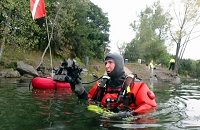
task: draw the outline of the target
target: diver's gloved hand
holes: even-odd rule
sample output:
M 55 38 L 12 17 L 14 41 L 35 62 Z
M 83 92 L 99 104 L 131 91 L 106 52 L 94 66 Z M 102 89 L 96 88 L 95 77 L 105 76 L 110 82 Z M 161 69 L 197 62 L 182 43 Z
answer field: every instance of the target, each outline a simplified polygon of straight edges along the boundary
M 70 59 L 69 58 L 66 62 L 65 60 L 66 65 L 64 65 L 68 67 L 66 67 L 67 71 L 67 75 L 65 79 L 65 81 L 68 83 L 72 83 L 70 82 L 77 84 L 77 80 L 80 79 L 81 81 L 80 73 L 81 75 L 82 68 L 79 67 L 78 63 L 77 63 Z
M 67 75 L 65 78 L 65 82 L 67 83 L 71 83 L 72 81 L 72 77 Z
M 76 94 L 78 98 L 83 99 L 88 99 L 88 96 L 86 95 L 88 95 L 80 80 L 78 79 L 77 78 L 76 82 L 71 82 L 70 84 L 72 91 Z
M 68 71 L 68 74 L 65 78 L 65 82 L 72 84 L 74 84 L 75 85 L 80 83 L 80 78 L 78 74 L 73 72 L 74 71 L 70 72 L 70 74 Z

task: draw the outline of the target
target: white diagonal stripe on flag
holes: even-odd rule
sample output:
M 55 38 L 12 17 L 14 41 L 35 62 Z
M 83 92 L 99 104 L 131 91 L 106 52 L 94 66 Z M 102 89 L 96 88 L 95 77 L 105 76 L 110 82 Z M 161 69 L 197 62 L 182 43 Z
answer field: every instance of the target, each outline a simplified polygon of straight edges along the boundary
M 40 0 L 36 0 L 34 4 L 33 11 L 32 10 L 32 15 L 33 19 L 34 19 L 37 7 Z

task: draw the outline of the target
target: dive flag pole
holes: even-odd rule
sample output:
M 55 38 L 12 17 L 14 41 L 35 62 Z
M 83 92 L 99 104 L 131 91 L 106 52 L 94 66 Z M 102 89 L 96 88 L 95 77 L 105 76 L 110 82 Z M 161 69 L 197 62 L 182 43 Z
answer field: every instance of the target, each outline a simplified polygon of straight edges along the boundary
M 51 66 L 52 70 L 52 75 L 53 77 L 53 72 L 52 57 L 51 52 L 50 43 L 52 36 L 52 34 L 50 38 L 49 39 L 49 34 L 47 20 L 45 6 L 44 0 L 30 0 L 30 7 L 32 15 L 32 18 L 35 19 L 42 17 L 46 17 L 47 34 L 48 36 L 48 43 L 47 47 L 46 47 L 44 52 L 43 53 L 40 64 L 36 67 L 36 69 L 42 64 L 44 56 L 48 48 L 50 49 Z
M 49 44 L 47 47 L 48 48 L 49 47 L 50 54 L 51 64 L 52 74 L 51 74 L 53 78 L 53 68 L 52 57 L 50 43 L 49 32 L 48 27 L 47 18 L 46 16 L 46 21 L 47 33 Z M 51 37 L 52 39 L 52 34 Z M 53 32 L 52 33 L 53 35 Z M 44 55 L 44 54 L 43 53 L 43 55 Z

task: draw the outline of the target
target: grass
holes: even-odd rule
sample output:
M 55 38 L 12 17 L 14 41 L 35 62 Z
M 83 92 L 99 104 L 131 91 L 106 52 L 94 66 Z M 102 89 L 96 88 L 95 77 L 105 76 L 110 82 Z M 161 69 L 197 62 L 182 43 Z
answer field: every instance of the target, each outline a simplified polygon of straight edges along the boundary
M 41 61 L 41 60 L 43 53 L 44 52 L 39 52 L 24 50 L 17 49 L 13 47 L 8 46 L 10 47 L 5 46 L 4 52 L 2 58 L 2 62 L 5 63 L 0 66 L 0 70 L 6 69 L 9 68 L 14 68 L 14 70 L 17 66 L 17 62 L 19 61 L 22 61 L 26 64 L 33 66 L 35 68 L 38 66 Z M 89 64 L 87 67 L 83 62 L 81 68 L 85 68 L 88 70 L 89 76 L 94 73 L 99 77 L 103 76 L 105 72 L 105 65 L 103 61 L 95 60 L 90 60 Z M 146 78 L 147 75 L 149 78 L 149 74 L 145 73 L 147 71 L 142 71 L 145 67 L 142 63 L 141 65 L 137 63 L 125 63 L 125 66 L 130 69 L 133 73 L 138 75 L 139 77 L 144 78 Z M 47 51 L 47 53 L 45 55 L 43 61 L 45 67 L 46 65 L 46 68 L 50 68 L 51 66 L 51 61 L 50 56 Z M 53 67 L 56 67 L 60 65 L 63 61 L 63 59 L 61 59 L 53 57 L 52 61 L 53 63 Z M 96 70 L 94 66 L 99 66 L 100 70 Z
M 12 68 L 16 69 L 18 60 L 19 61 L 23 61 L 26 64 L 33 66 L 36 70 L 37 65 L 38 66 L 42 59 L 43 52 L 38 52 L 25 50 L 21 50 L 14 47 L 9 46 L 5 46 L 0 65 L 0 71 L 5 69 Z M 94 73 L 100 77 L 101 76 L 105 73 L 105 66 L 103 62 L 99 61 L 90 61 L 90 63 L 87 67 L 89 74 L 90 74 Z M 47 68 L 51 67 L 51 61 L 50 56 L 47 51 L 44 57 L 43 62 L 44 66 L 49 67 Z M 60 65 L 63 61 L 63 59 L 59 58 L 58 58 L 52 57 L 53 67 L 56 67 Z M 98 72 L 94 67 L 94 65 L 96 65 L 100 66 L 100 70 Z M 85 65 L 82 64 L 81 68 L 85 68 Z

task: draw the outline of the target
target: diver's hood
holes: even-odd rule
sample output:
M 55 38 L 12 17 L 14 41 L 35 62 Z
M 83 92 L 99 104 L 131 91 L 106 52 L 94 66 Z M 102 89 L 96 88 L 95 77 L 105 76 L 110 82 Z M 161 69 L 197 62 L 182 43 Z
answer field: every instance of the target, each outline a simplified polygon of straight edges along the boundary
M 111 79 L 115 79 L 119 77 L 122 73 L 125 73 L 124 68 L 124 61 L 122 56 L 117 53 L 111 53 L 107 55 L 105 59 L 105 61 L 108 60 L 113 60 L 115 62 L 115 66 L 114 70 L 110 73 L 109 72 L 108 76 L 111 77 Z

